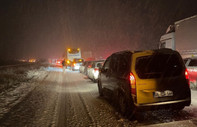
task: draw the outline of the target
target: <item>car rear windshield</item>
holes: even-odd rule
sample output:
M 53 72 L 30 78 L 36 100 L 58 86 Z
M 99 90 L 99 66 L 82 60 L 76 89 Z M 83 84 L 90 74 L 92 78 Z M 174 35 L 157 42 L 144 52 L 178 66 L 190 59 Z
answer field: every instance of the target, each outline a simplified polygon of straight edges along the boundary
M 189 64 L 188 66 L 197 66 L 197 59 L 192 59 Z
M 96 67 L 98 67 L 98 68 L 103 66 L 103 62 L 99 62 L 99 64 L 98 62 Z
M 136 64 L 135 68 L 137 73 L 139 77 L 139 78 L 144 79 L 153 78 L 170 77 L 177 76 L 181 74 L 183 68 L 183 64 L 180 59 L 180 57 L 175 54 L 155 54 L 153 55 L 145 56 L 137 58 L 136 63 Z

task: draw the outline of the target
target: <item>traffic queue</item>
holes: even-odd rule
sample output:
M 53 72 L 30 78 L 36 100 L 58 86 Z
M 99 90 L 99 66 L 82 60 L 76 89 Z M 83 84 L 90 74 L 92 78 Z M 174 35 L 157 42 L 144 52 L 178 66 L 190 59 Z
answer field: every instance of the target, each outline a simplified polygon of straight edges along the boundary
M 99 69 L 102 67 L 105 60 L 96 60 L 94 61 L 88 61 L 82 62 L 84 63 L 80 66 L 79 71 L 79 72 L 84 74 L 88 76 L 88 78 L 90 78 L 93 82 L 97 82 L 98 81 Z
M 196 84 L 197 74 L 196 72 L 197 62 L 195 58 L 183 59 L 179 53 L 179 52 L 169 49 L 165 48 L 163 49 L 152 50 L 138 51 L 131 51 L 127 50 L 113 53 L 107 59 L 95 60 L 88 60 L 84 61 L 84 59 L 80 58 L 73 59 L 73 61 L 65 61 L 67 69 L 74 71 L 78 71 L 87 76 L 91 80 L 97 84 L 98 90 L 99 95 L 111 98 L 112 102 L 116 103 L 118 108 L 123 115 L 127 115 L 134 116 L 136 112 L 141 111 L 141 109 L 149 110 L 161 108 L 170 108 L 174 110 L 178 111 L 182 110 L 185 106 L 189 106 L 191 102 L 191 95 L 190 88 L 195 89 L 197 88 Z

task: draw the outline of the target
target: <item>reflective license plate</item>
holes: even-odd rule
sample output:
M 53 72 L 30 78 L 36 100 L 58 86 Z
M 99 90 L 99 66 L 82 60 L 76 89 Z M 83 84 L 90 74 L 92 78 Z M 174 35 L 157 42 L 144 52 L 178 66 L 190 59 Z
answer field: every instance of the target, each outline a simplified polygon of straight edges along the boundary
M 167 90 L 165 91 L 157 91 L 153 92 L 153 96 L 156 98 L 164 97 L 168 97 L 173 96 L 173 91 Z

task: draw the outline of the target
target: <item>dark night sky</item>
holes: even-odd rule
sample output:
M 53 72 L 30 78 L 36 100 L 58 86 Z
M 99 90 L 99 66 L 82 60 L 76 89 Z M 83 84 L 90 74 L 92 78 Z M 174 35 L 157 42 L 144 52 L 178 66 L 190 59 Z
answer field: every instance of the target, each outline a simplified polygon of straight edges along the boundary
M 33 57 L 37 58 L 62 57 L 64 50 L 68 47 L 78 47 L 82 49 L 82 51 L 92 51 L 96 57 L 110 55 L 112 52 L 126 49 L 135 50 L 150 49 L 157 48 L 160 36 L 166 31 L 167 27 L 175 21 L 197 14 L 197 0 L 30 0 L 1 0 L 0 5 L 0 59 L 11 58 L 27 58 Z

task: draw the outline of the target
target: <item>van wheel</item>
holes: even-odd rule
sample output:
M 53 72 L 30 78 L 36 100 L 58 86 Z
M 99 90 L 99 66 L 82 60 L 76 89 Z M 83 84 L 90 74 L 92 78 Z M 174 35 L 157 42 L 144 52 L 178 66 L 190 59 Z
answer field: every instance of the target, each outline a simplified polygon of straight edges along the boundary
M 125 116 L 127 109 L 127 102 L 125 101 L 127 101 L 124 96 L 120 94 L 119 97 L 119 109 L 123 116 L 124 114 Z
M 128 97 L 124 96 L 125 95 L 120 92 L 116 92 L 116 97 L 119 99 L 115 102 L 118 102 L 118 109 L 122 115 L 126 117 L 131 120 L 133 119 L 137 112 L 136 108 L 133 103 L 131 96 Z
M 98 80 L 98 86 L 99 96 L 103 96 L 102 84 L 100 80 Z

